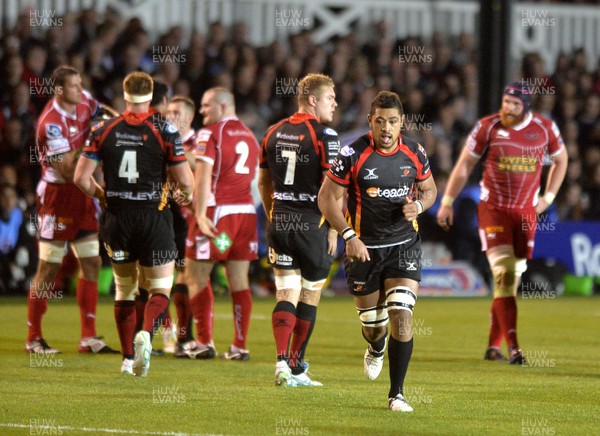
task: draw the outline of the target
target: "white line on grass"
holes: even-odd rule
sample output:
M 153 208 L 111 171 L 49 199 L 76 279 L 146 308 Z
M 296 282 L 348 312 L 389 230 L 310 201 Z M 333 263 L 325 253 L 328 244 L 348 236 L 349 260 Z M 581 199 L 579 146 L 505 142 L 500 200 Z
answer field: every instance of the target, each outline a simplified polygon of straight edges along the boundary
M 101 428 L 93 428 L 85 427 L 79 428 L 70 426 L 44 425 L 30 425 L 15 423 L 0 423 L 0 427 L 17 428 L 26 428 L 43 430 L 62 431 L 72 431 L 97 432 L 123 434 L 157 435 L 164 436 L 202 436 L 198 434 L 195 434 L 176 432 L 141 431 L 135 430 L 113 429 Z M 38 434 L 35 432 L 30 434 Z

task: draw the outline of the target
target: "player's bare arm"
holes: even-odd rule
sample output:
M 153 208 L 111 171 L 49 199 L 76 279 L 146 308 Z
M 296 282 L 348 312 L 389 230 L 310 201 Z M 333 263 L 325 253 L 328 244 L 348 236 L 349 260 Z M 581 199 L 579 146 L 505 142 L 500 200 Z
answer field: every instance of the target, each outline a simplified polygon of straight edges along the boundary
M 178 187 L 178 189 L 174 197 L 177 203 L 181 206 L 185 206 L 191 203 L 194 191 L 194 176 L 188 164 L 184 161 L 182 164 L 174 165 L 168 167 L 168 177 L 174 181 Z
M 410 222 L 417 218 L 418 215 L 422 213 L 434 204 L 437 194 L 437 189 L 432 175 L 423 181 L 416 183 L 417 200 L 408 202 L 403 207 L 403 213 L 406 220 Z
M 111 117 L 117 117 L 121 114 L 118 114 L 120 113 L 110 106 L 105 104 L 100 104 L 99 107 L 100 111 L 105 114 L 107 114 Z
M 319 192 L 318 199 L 318 205 L 325 218 L 336 231 L 343 236 L 346 241 L 346 255 L 350 261 L 357 260 L 363 262 L 371 259 L 367 249 L 363 243 L 356 235 L 352 229 L 348 230 L 349 226 L 344 217 L 341 202 L 346 193 L 347 189 L 328 178 L 325 178 Z
M 77 163 L 77 158 L 79 153 L 76 149 L 71 151 L 53 156 L 48 159 L 49 163 L 54 169 L 58 171 L 63 178 L 67 181 L 72 181 L 74 176 L 75 170 Z
M 453 212 L 452 205 L 455 199 L 464 187 L 470 175 L 479 159 L 471 154 L 469 150 L 465 147 L 462 151 L 461 155 L 450 176 L 442 201 L 440 208 L 437 215 L 437 221 L 440 226 L 446 230 L 453 224 Z
M 81 156 L 77 163 L 73 180 L 76 185 L 87 195 L 98 199 L 103 208 L 106 202 L 105 198 L 105 194 L 103 189 L 94 178 L 94 174 L 97 172 L 98 166 L 96 161 L 85 156 Z
M 328 254 L 332 256 L 337 256 L 337 247 L 338 233 L 335 228 L 334 229 L 330 224 L 327 236 L 328 248 Z M 343 198 L 340 198 L 339 202 L 339 206 L 343 211 Z M 326 175 L 327 171 L 322 172 L 323 180 L 327 179 Z
M 198 160 L 195 171 L 195 184 L 196 198 L 195 215 L 201 232 L 205 235 L 211 238 L 215 238 L 218 231 L 211 219 L 207 217 L 206 213 L 211 190 L 212 169 L 212 165 L 206 161 Z
M 568 165 L 568 155 L 564 146 L 559 153 L 553 157 L 553 161 L 548 174 L 544 195 L 539 198 L 535 209 L 537 214 L 544 212 L 550 205 L 553 201 L 565 177 Z
M 259 168 L 258 188 L 267 219 L 270 223 L 271 217 L 271 213 L 273 206 L 273 196 L 274 192 L 273 187 L 272 177 L 268 169 Z

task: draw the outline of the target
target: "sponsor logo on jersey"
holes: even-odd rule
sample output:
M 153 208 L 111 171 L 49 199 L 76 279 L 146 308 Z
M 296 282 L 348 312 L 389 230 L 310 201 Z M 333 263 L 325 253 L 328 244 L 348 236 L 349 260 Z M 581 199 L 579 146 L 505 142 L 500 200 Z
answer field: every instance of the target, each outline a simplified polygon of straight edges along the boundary
M 517 156 L 499 156 L 498 159 L 498 165 L 497 163 L 498 170 L 507 172 L 518 173 L 531 173 L 536 172 L 538 163 L 539 162 L 537 157 Z
M 403 186 L 399 188 L 388 188 L 382 189 L 378 187 L 371 187 L 366 189 L 366 194 L 373 198 L 379 197 L 388 198 L 396 198 L 407 197 L 411 189 L 407 186 Z
M 106 198 L 112 198 L 114 197 L 127 200 L 139 201 L 156 200 L 160 200 L 161 196 L 160 192 L 156 191 L 150 192 L 136 192 L 114 191 L 106 191 Z
M 355 151 L 352 147 L 348 146 L 344 146 L 340 151 L 340 153 L 341 155 L 346 157 L 350 156 L 355 153 Z
M 365 177 L 364 175 L 364 180 L 374 180 L 379 178 L 379 176 L 374 173 L 377 168 L 369 169 L 370 168 L 365 168 L 365 169 L 368 173 Z
M 283 192 L 275 192 L 272 197 L 277 200 L 292 201 L 306 201 L 315 202 L 317 198 L 317 195 L 314 195 L 305 193 Z
M 336 131 L 333 129 L 329 128 L 325 128 L 324 131 L 325 134 L 333 136 L 333 135 L 337 136 L 338 135 Z
M 277 132 L 276 134 L 276 138 L 280 139 L 291 140 L 301 141 L 304 139 L 305 135 L 294 135 L 285 133 Z
M 54 124 L 46 124 L 46 136 L 54 138 L 62 136 L 62 128 L 60 125 Z
M 425 149 L 419 144 L 418 145 L 418 149 L 423 155 L 423 156 L 427 158 L 427 153 Z
M 528 139 L 532 140 L 536 140 L 539 136 L 539 134 L 535 133 L 526 133 L 525 136 Z

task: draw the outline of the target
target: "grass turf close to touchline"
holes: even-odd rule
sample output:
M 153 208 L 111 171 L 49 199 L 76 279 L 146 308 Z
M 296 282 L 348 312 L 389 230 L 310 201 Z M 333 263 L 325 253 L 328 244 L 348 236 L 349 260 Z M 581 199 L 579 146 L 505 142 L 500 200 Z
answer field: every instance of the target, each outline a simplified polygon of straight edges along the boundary
M 323 299 L 318 309 L 317 322 L 307 354 L 313 378 L 325 384 L 320 388 L 275 388 L 273 380 L 275 353 L 270 321 L 274 300 L 255 299 L 248 346 L 252 355 L 249 362 L 182 360 L 169 356 L 152 358 L 148 378 L 136 378 L 120 374 L 120 355 L 78 355 L 79 313 L 74 297 L 66 297 L 59 301 L 51 301 L 43 326 L 46 341 L 64 352 L 52 358 L 40 358 L 24 353 L 27 307 L 25 298 L 0 298 L 0 434 L 106 434 L 106 430 L 136 432 L 255 435 L 408 434 L 412 435 L 515 434 L 597 434 L 600 428 L 600 352 L 598 332 L 600 309 L 597 298 L 565 298 L 534 300 L 519 299 L 519 340 L 530 365 L 523 367 L 481 360 L 487 343 L 490 299 L 419 298 L 414 314 L 415 346 L 405 385 L 405 395 L 415 410 L 411 415 L 387 411 L 388 371 L 387 356 L 381 376 L 372 383 L 363 376 L 362 363 L 366 345 L 360 333 L 360 324 L 351 298 Z M 233 332 L 230 299 L 220 298 L 215 303 L 215 343 L 218 351 L 227 351 Z M 119 348 L 111 299 L 102 296 L 97 313 L 98 331 L 113 348 Z M 162 338 L 157 335 L 153 344 L 162 349 Z

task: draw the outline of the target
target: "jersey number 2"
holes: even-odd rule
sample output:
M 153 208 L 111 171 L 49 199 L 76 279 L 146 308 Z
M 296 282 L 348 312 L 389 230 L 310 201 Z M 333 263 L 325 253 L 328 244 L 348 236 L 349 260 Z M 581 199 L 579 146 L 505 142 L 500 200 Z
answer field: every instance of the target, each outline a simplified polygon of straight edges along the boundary
M 239 157 L 236 164 L 235 168 L 235 172 L 239 174 L 250 174 L 250 169 L 246 166 L 246 162 L 248 158 L 249 154 L 249 146 L 245 141 L 241 141 L 236 144 L 235 150 Z
M 119 167 L 119 171 L 118 175 L 123 178 L 127 178 L 129 183 L 136 183 L 138 178 L 140 174 L 137 170 L 137 152 L 129 150 L 130 151 L 124 151 L 121 162 Z

